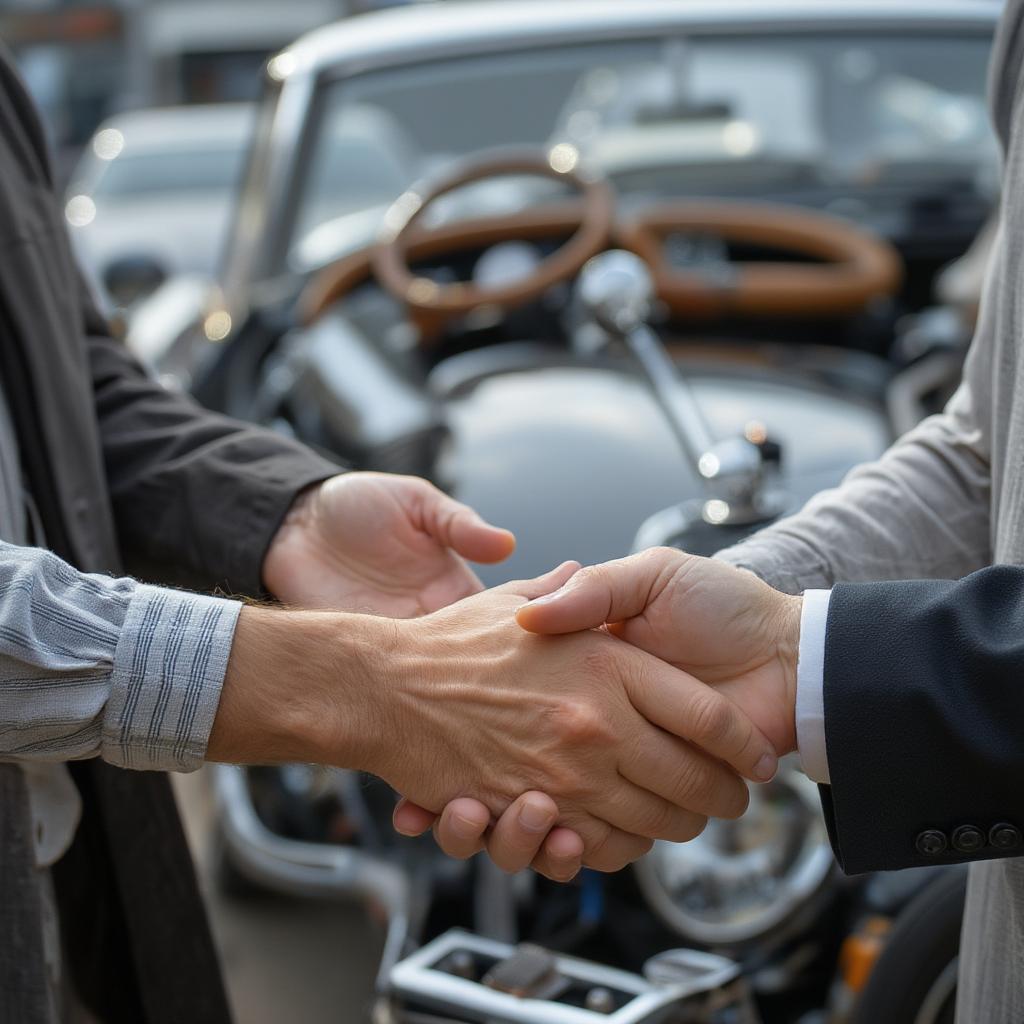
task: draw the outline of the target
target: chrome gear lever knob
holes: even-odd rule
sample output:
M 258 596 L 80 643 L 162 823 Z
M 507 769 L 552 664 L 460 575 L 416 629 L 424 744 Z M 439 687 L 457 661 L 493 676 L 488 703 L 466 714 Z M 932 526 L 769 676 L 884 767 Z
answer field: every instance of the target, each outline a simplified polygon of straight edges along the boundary
M 645 324 L 650 316 L 655 296 L 653 280 L 647 266 L 640 257 L 626 250 L 610 250 L 592 258 L 583 268 L 578 279 L 577 294 L 588 314 L 599 326 L 617 335 L 624 335 Z
M 776 467 L 765 465 L 765 447 L 749 436 L 717 439 L 706 422 L 696 396 L 656 332 L 648 324 L 656 298 L 653 279 L 645 262 L 631 251 L 611 250 L 592 258 L 581 271 L 576 294 L 590 321 L 606 334 L 622 342 L 635 359 L 651 387 L 652 392 L 682 450 L 708 488 L 708 499 L 702 503 L 702 516 L 707 523 L 732 526 L 762 522 L 779 514 L 786 503 L 783 494 L 766 486 L 766 468 L 772 476 Z

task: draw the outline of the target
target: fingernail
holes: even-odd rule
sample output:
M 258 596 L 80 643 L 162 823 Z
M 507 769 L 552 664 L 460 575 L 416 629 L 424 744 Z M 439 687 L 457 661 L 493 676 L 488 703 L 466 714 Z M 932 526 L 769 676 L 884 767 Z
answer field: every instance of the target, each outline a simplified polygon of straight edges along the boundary
M 778 759 L 773 753 L 765 753 L 757 763 L 754 769 L 754 774 L 757 779 L 763 782 L 769 781 L 775 776 L 778 766 Z
M 547 831 L 552 825 L 552 816 L 549 809 L 527 801 L 521 808 L 518 817 L 518 821 L 523 828 L 532 832 L 538 832 Z
M 524 607 L 543 605 L 551 602 L 561 596 L 563 587 L 549 594 L 539 597 L 528 602 Z

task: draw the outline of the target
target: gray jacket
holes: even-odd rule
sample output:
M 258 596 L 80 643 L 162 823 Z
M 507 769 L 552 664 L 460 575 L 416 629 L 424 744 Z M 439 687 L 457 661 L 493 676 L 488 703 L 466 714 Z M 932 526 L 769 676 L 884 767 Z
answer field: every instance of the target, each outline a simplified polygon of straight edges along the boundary
M 1024 56 L 1024 0 L 1009 0 L 995 44 L 990 75 L 991 112 L 1003 146 L 1005 163 L 1000 231 L 988 275 L 977 330 L 966 364 L 962 384 L 943 413 L 927 420 L 899 441 L 878 462 L 854 470 L 839 488 L 817 496 L 799 513 L 720 555 L 727 560 L 751 569 L 776 586 L 790 592 L 830 586 L 839 581 L 960 577 L 992 563 L 1024 564 L 1024 216 L 1024 138 L 1021 87 Z M 961 956 L 958 1019 L 966 1024 L 1024 1021 L 1024 861 L 1014 859 L 972 864 Z

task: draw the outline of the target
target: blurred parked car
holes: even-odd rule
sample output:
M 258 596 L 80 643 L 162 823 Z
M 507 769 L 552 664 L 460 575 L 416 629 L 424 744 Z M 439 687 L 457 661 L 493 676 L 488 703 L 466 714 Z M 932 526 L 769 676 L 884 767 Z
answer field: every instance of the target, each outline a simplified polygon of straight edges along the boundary
M 250 104 L 228 104 L 135 111 L 114 117 L 101 124 L 72 175 L 64 210 L 77 252 L 99 288 L 117 306 L 126 307 L 173 275 L 195 272 L 208 276 L 215 271 L 225 242 L 235 191 L 240 181 L 245 153 L 251 140 L 254 112 Z
M 299 437 L 357 467 L 428 475 L 520 537 L 510 563 L 481 570 L 485 583 L 534 574 L 567 557 L 594 562 L 657 543 L 709 554 L 801 504 L 939 404 L 955 381 L 968 330 L 930 309 L 937 272 L 966 250 L 997 202 L 998 158 L 984 99 L 987 57 L 1000 4 L 986 0 L 690 0 L 581 0 L 571 3 L 441 4 L 370 15 L 312 33 L 269 61 L 267 90 L 222 272 L 204 288 L 162 289 L 135 317 L 128 341 L 207 404 Z M 378 1020 L 400 1022 L 596 1020 L 614 1010 L 619 1021 L 848 1021 L 891 924 L 931 879 L 927 871 L 847 881 L 836 874 L 813 785 L 790 765 L 756 794 L 741 822 L 716 822 L 693 844 L 660 844 L 632 870 L 607 879 L 586 872 L 569 888 L 439 859 L 432 847 L 395 841 L 388 824 L 394 797 L 385 787 L 341 773 L 290 767 L 217 773 L 225 886 L 252 880 L 302 894 L 370 893 L 391 919 Z M 940 940 L 901 947 L 899 966 L 915 987 L 874 993 L 871 1021 L 951 1021 L 960 887 L 948 884 L 945 916 L 916 933 Z M 521 940 L 601 962 L 602 968 L 541 961 L 545 994 L 517 1002 L 476 983 Z M 673 945 L 731 959 L 702 962 L 720 986 L 727 975 L 754 995 L 748 1005 L 682 1005 L 679 986 L 699 956 L 650 961 Z M 426 942 L 400 969 L 393 961 Z

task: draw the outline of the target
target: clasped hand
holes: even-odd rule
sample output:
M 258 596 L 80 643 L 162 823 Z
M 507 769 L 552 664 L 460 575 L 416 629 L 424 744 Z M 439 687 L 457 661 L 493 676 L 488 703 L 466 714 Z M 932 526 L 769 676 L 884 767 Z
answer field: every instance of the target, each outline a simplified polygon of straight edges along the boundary
M 485 847 L 498 865 L 512 871 L 530 865 L 562 881 L 585 865 L 611 871 L 642 855 L 656 838 L 685 841 L 699 834 L 709 817 L 736 817 L 747 808 L 747 780 L 764 781 L 774 773 L 777 757 L 795 748 L 793 712 L 800 601 L 777 593 L 751 574 L 665 548 L 585 569 L 570 562 L 546 576 L 485 591 L 463 560 L 500 561 L 512 551 L 515 539 L 420 479 L 355 472 L 328 480 L 300 496 L 273 541 L 263 564 L 264 583 L 285 604 L 375 613 L 343 624 L 346 636 L 360 630 L 371 667 L 350 673 L 332 726 L 332 693 L 325 693 L 323 761 L 373 771 L 407 796 L 395 813 L 396 828 L 411 835 L 432 827 L 443 849 L 464 858 Z M 363 751 L 354 739 L 348 752 L 329 738 L 345 730 L 376 739 Z
M 554 880 L 568 880 L 583 866 L 609 870 L 643 853 L 655 837 L 682 840 L 697 834 L 708 816 L 729 817 L 745 809 L 734 774 L 730 786 L 727 765 L 755 781 L 769 777 L 775 761 L 770 755 L 757 767 L 735 747 L 744 719 L 757 729 L 744 735 L 750 748 L 762 734 L 780 756 L 796 748 L 794 714 L 801 599 L 781 594 L 748 572 L 672 549 L 654 549 L 635 556 L 577 571 L 561 588 L 523 604 L 515 611 L 519 627 L 533 634 L 568 634 L 600 628 L 663 663 L 659 675 L 648 662 L 654 684 L 635 707 L 654 723 L 643 735 L 644 754 L 634 763 L 633 782 L 659 790 L 663 798 L 692 812 L 684 819 L 648 812 L 649 802 L 633 805 L 646 828 L 637 829 L 637 818 L 618 818 L 612 848 L 595 845 L 571 814 L 564 813 L 563 794 L 526 791 L 498 815 L 494 801 L 487 804 L 467 796 L 448 803 L 440 817 L 407 800 L 396 809 L 395 825 L 404 834 L 418 834 L 432 827 L 440 846 L 452 856 L 467 857 L 484 848 L 507 871 L 531 866 Z M 614 640 L 606 635 L 604 646 L 593 648 L 589 663 L 596 668 L 604 656 L 614 660 Z M 608 816 L 608 805 L 594 803 L 593 813 Z M 614 742 L 616 727 L 608 721 L 609 742 Z M 614 784 L 600 779 L 610 797 Z M 684 737 L 693 745 L 686 747 L 674 737 Z M 730 715 L 724 708 L 737 709 L 743 716 Z

